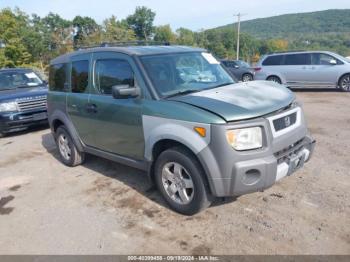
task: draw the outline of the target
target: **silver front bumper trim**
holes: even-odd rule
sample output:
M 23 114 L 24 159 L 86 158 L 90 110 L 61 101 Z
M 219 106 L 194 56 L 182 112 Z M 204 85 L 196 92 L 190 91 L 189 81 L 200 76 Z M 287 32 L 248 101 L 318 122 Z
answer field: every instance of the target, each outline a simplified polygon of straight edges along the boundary
M 307 148 L 303 148 L 298 154 L 296 157 L 296 158 L 298 162 L 296 163 L 290 163 L 284 162 L 280 164 L 277 166 L 276 181 L 277 181 L 288 175 L 290 175 L 296 170 L 300 168 L 304 163 L 308 161 L 310 156 L 310 152 Z M 302 162 L 300 167 L 299 161 L 300 162 Z

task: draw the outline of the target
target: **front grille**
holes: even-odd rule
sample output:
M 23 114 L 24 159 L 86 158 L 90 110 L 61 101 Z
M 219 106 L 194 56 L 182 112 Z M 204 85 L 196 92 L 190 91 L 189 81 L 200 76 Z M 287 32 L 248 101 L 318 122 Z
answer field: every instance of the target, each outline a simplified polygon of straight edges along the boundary
M 284 116 L 280 118 L 273 120 L 273 124 L 276 131 L 276 132 L 286 128 L 295 124 L 296 122 L 297 117 L 297 113 L 295 112 L 289 115 L 285 116 Z
M 274 154 L 274 155 L 277 159 L 277 163 L 279 164 L 285 161 L 292 155 L 298 153 L 304 145 L 305 144 L 304 139 L 302 139 L 298 141 L 279 151 L 275 153 Z
M 47 99 L 46 95 L 42 95 L 44 96 L 29 97 L 18 99 L 17 102 L 19 110 L 19 111 L 23 112 L 35 110 L 41 110 L 39 109 L 46 110 L 47 108 Z

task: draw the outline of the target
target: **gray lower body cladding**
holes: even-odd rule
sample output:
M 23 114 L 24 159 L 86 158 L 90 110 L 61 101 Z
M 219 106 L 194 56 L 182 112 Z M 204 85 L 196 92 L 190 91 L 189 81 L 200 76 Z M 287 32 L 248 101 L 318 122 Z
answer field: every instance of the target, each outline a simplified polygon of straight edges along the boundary
M 213 125 L 211 132 L 211 143 L 197 155 L 202 164 L 207 175 L 211 191 L 213 195 L 218 197 L 233 196 L 237 196 L 253 192 L 261 191 L 270 187 L 279 179 L 296 171 L 299 167 L 295 166 L 293 158 L 297 158 L 300 167 L 309 160 L 314 148 L 315 142 L 308 133 L 306 128 L 304 119 L 302 119 L 300 126 L 280 137 L 274 137 L 270 129 L 267 119 L 258 119 L 260 120 L 246 121 L 241 124 L 235 124 L 233 128 L 239 128 L 251 126 L 260 126 L 263 130 L 263 148 L 255 150 L 245 151 L 236 151 L 230 146 L 226 140 L 225 131 L 231 127 L 223 125 Z M 301 163 L 298 159 L 302 159 Z

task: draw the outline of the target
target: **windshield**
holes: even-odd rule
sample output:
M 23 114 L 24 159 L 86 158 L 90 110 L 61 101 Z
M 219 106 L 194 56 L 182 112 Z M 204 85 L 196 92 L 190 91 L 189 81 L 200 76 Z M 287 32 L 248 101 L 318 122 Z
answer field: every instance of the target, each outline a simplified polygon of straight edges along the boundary
M 162 98 L 178 94 L 194 92 L 234 83 L 234 81 L 231 76 L 227 73 L 216 59 L 210 53 L 204 53 L 194 52 L 192 53 L 183 53 L 159 55 L 145 56 L 141 57 L 141 60 L 154 86 Z
M 37 74 L 32 71 L 26 71 L 22 72 L 16 71 L 11 71 L 9 72 L 0 72 L 0 91 L 5 90 L 17 88 L 32 87 L 38 86 L 43 84 L 43 81 L 39 78 Z

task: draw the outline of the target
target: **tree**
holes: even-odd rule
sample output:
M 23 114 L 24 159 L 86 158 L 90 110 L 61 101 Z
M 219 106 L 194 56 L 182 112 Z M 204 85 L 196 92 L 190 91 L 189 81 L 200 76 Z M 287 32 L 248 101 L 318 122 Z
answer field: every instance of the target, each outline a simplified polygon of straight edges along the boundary
M 74 39 L 74 46 L 75 48 L 80 45 L 84 44 L 86 39 L 91 35 L 99 31 L 99 27 L 95 20 L 89 17 L 76 16 L 72 21 L 75 32 Z
M 95 45 L 107 42 L 118 42 L 135 41 L 136 37 L 134 31 L 128 27 L 128 25 L 125 20 L 118 21 L 116 16 L 113 15 L 109 18 L 105 19 L 99 29 L 85 37 L 84 41 L 86 45 Z
M 173 32 L 170 26 L 171 25 L 162 25 L 164 26 L 160 26 L 156 27 L 155 31 L 154 40 L 156 41 L 163 42 L 174 43 L 176 40 L 176 36 Z
M 150 9 L 146 7 L 142 6 L 143 7 L 136 7 L 134 14 L 130 15 L 126 18 L 126 21 L 128 25 L 135 33 L 138 39 L 147 41 L 151 36 L 154 31 L 153 23 L 156 14 Z
M 163 42 L 174 42 L 181 45 L 197 46 L 205 48 L 221 58 L 234 59 L 236 51 L 237 33 L 232 25 L 206 30 L 192 31 L 185 28 L 178 28 L 174 34 L 169 25 L 153 26 L 155 14 L 152 10 L 145 7 L 137 7 L 134 13 L 123 20 L 118 20 L 115 16 L 105 19 L 101 25 L 89 17 L 76 16 L 73 20 L 67 20 L 54 13 L 50 13 L 44 17 L 40 17 L 34 14 L 29 16 L 18 8 L 12 9 L 8 8 L 0 9 L 0 67 L 31 66 L 47 69 L 50 60 L 57 56 L 68 52 L 82 45 L 95 45 L 105 42 L 144 40 L 152 39 Z M 349 19 L 346 15 L 350 11 L 342 10 L 332 10 L 326 18 L 317 15 L 316 19 L 319 23 L 310 26 L 318 30 L 314 31 L 306 30 L 309 25 L 305 21 L 309 18 L 301 16 L 301 22 L 296 20 L 293 26 L 283 18 L 274 18 L 267 23 L 255 22 L 249 25 L 243 22 L 242 27 L 240 57 L 245 60 L 256 62 L 261 55 L 271 52 L 289 50 L 330 50 L 346 56 L 350 56 L 350 37 L 347 25 Z M 334 13 L 344 13 L 342 21 L 334 19 Z M 246 33 L 251 31 L 256 36 L 260 35 L 261 39 Z M 277 30 L 271 30 L 272 26 L 278 28 L 280 33 L 276 34 Z
M 103 21 L 101 39 L 100 43 L 101 42 L 105 42 L 126 41 L 132 41 L 136 40 L 136 37 L 134 31 L 128 28 L 127 22 L 123 20 L 119 22 L 115 16 L 111 16 L 111 17 Z
M 287 51 L 288 49 L 289 44 L 287 40 L 279 39 L 273 39 L 269 40 L 262 40 L 258 49 L 259 49 L 259 53 L 264 54 L 279 51 Z
M 28 27 L 28 17 L 22 12 L 17 8 L 13 11 L 9 8 L 1 10 L 0 15 L 0 38 L 4 44 L 4 48 L 0 54 L 0 67 L 10 67 L 21 66 L 26 65 L 32 62 L 32 58 L 26 47 L 23 42 L 23 37 Z
M 193 46 L 196 44 L 195 41 L 194 32 L 188 29 L 184 28 L 180 27 L 182 28 L 180 28 L 176 30 L 177 38 L 177 43 L 181 45 L 184 45 Z
M 43 27 L 47 28 L 48 40 L 48 49 L 52 57 L 58 56 L 58 55 L 66 53 L 73 50 L 73 41 L 74 31 L 73 26 L 71 21 L 63 19 L 58 14 L 50 13 L 42 19 Z

